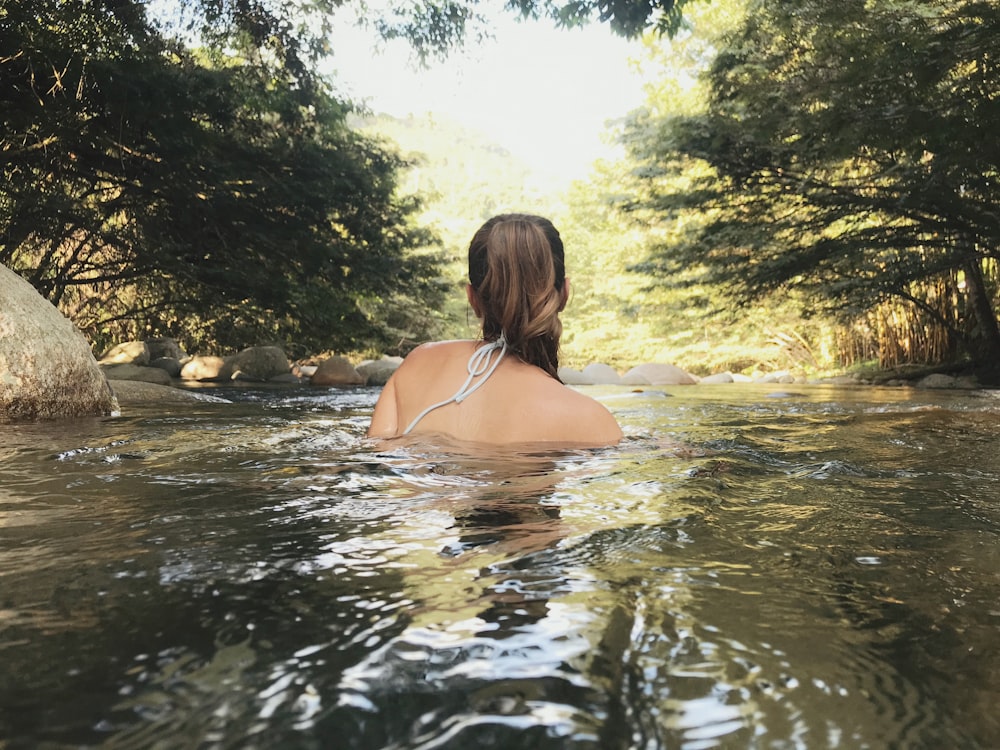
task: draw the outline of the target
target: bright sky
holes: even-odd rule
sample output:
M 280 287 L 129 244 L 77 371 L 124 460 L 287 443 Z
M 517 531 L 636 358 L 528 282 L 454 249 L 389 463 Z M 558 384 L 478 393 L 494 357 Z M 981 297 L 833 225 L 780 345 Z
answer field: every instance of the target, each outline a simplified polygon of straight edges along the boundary
M 493 39 L 452 54 L 444 63 L 432 63 L 429 70 L 419 70 L 405 42 L 393 43 L 381 54 L 375 52 L 372 37 L 343 23 L 333 39 L 338 85 L 355 100 L 365 101 L 373 111 L 401 117 L 432 112 L 479 131 L 549 177 L 567 179 L 585 177 L 593 160 L 612 150 L 603 140 L 606 120 L 621 117 L 643 101 L 639 75 L 629 67 L 629 57 L 637 55 L 642 43 L 615 37 L 605 25 L 595 23 L 582 29 L 556 29 L 551 21 L 520 22 L 511 14 L 497 15 Z

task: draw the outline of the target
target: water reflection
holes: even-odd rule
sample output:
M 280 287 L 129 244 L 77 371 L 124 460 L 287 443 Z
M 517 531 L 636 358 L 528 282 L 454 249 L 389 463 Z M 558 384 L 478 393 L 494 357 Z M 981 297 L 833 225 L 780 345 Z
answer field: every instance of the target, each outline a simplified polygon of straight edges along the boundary
M 572 592 L 574 582 L 534 564 L 573 534 L 562 518 L 558 490 L 568 477 L 586 470 L 566 456 L 496 454 L 488 456 L 420 456 L 400 478 L 410 489 L 410 503 L 426 494 L 426 474 L 433 474 L 438 490 L 430 495 L 416 524 L 421 537 L 435 540 L 410 558 L 413 564 L 405 572 L 406 584 L 414 603 L 410 625 L 391 642 L 345 672 L 339 685 L 340 707 L 326 720 L 327 726 L 349 725 L 352 746 L 460 746 L 514 742 L 523 747 L 547 737 L 567 737 L 578 733 L 580 723 L 592 724 L 578 704 L 589 691 L 586 678 L 566 665 L 588 649 L 591 643 L 576 633 L 595 616 L 551 599 Z M 358 722 L 359 709 L 379 719 L 371 722 Z M 395 539 L 412 538 L 405 529 L 392 529 Z M 399 705 L 413 708 L 400 714 Z M 451 490 L 442 496 L 441 485 Z

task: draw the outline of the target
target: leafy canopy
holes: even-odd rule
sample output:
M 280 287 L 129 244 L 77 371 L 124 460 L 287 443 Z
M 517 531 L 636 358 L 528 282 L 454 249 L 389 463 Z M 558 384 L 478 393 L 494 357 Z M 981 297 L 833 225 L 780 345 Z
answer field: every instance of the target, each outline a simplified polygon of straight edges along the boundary
M 398 191 L 399 174 L 408 164 L 386 143 L 357 133 L 347 124 L 351 106 L 332 97 L 316 63 L 328 54 L 327 33 L 339 0 L 187 0 L 146 4 L 137 0 L 7 0 L 0 9 L 0 261 L 15 268 L 68 313 L 99 345 L 117 338 L 164 334 L 179 336 L 191 346 L 240 346 L 265 340 L 298 343 L 303 348 L 357 347 L 431 335 L 438 324 L 442 285 L 435 237 L 415 225 L 420 204 Z M 445 53 L 483 21 L 477 1 L 426 0 L 371 10 L 362 2 L 354 6 L 359 22 L 372 24 L 387 37 L 407 37 L 421 56 Z M 598 18 L 621 34 L 635 34 L 651 26 L 670 33 L 678 29 L 685 0 L 556 3 L 510 0 L 507 10 L 572 26 Z
M 416 251 L 434 240 L 410 221 L 417 204 L 396 194 L 397 174 L 406 164 L 391 148 L 355 132 L 346 124 L 350 108 L 330 97 L 319 79 L 301 80 L 280 59 L 264 56 L 259 48 L 191 50 L 159 34 L 138 3 L 98 3 L 81 0 L 13 0 L 4 6 L 2 78 L 0 217 L 0 261 L 23 273 L 41 292 L 63 307 L 98 343 L 125 335 L 172 334 L 195 345 L 243 346 L 265 340 L 292 342 L 306 349 L 355 346 L 388 341 L 399 333 L 378 320 L 384 307 L 402 294 L 433 310 L 442 296 L 434 256 Z
M 670 218 L 703 213 L 685 236 L 660 248 L 648 267 L 665 276 L 702 263 L 708 279 L 728 286 L 745 302 L 792 288 L 803 290 L 814 304 L 832 303 L 849 318 L 890 300 L 904 301 L 947 329 L 968 355 L 984 367 L 1000 358 L 996 313 L 996 266 L 1000 229 L 995 217 L 1000 159 L 995 134 L 1000 118 L 995 92 L 1000 89 L 996 41 L 1000 36 L 1000 6 L 984 2 L 907 1 L 826 3 L 819 0 L 753 1 L 737 30 L 720 39 L 706 81 L 711 96 L 705 112 L 636 116 L 630 132 L 633 154 L 643 166 L 630 207 Z

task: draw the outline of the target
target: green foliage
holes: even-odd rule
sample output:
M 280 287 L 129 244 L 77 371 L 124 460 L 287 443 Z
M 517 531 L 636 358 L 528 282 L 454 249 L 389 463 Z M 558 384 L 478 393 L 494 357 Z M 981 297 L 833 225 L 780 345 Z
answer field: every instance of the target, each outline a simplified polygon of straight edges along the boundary
M 671 362 L 699 376 L 728 370 L 745 373 L 791 369 L 815 373 L 829 370 L 833 365 L 834 345 L 832 328 L 821 320 L 803 321 L 794 304 L 777 300 L 741 309 L 732 307 L 721 289 L 700 280 L 699 268 L 681 269 L 667 279 L 652 272 L 644 262 L 651 245 L 675 240 L 687 230 L 683 221 L 661 224 L 648 217 L 640 221 L 635 214 L 625 214 L 612 208 L 632 185 L 628 173 L 621 163 L 600 163 L 587 183 L 576 184 L 567 199 L 567 212 L 558 219 L 567 245 L 567 265 L 573 293 L 563 317 L 565 331 L 563 345 L 566 363 L 577 367 L 599 360 L 623 369 L 642 362 Z
M 381 116 L 358 121 L 362 130 L 397 142 L 412 165 L 399 182 L 406 193 L 419 192 L 425 199 L 418 221 L 441 236 L 449 260 L 444 274 L 451 286 L 441 312 L 443 336 L 461 338 L 474 337 L 479 331 L 465 301 L 467 243 L 476 229 L 489 217 L 505 211 L 532 211 L 551 216 L 564 238 L 572 294 L 563 319 L 562 362 L 579 367 L 598 360 L 624 369 L 645 361 L 673 362 L 701 375 L 723 370 L 745 371 L 793 368 L 815 371 L 829 367 L 832 347 L 830 328 L 819 321 L 803 322 L 790 304 L 779 310 L 772 306 L 736 311 L 724 305 L 719 291 L 703 284 L 654 285 L 656 278 L 639 270 L 652 238 L 663 232 L 653 224 L 637 223 L 610 208 L 610 196 L 621 196 L 630 185 L 621 163 L 599 163 L 588 181 L 575 183 L 566 194 L 555 196 L 536 184 L 529 167 L 485 137 L 433 116 L 396 118 Z
M 995 311 L 997 289 L 988 272 L 996 258 L 1000 229 L 995 219 L 1000 158 L 994 133 L 1000 116 L 995 100 L 1000 71 L 995 51 L 1000 32 L 1000 7 L 984 2 L 753 2 L 738 29 L 719 40 L 707 82 L 711 95 L 705 112 L 653 112 L 634 117 L 628 133 L 640 180 L 627 207 L 667 222 L 699 212 L 704 218 L 683 235 L 662 244 L 645 269 L 665 278 L 700 264 L 704 281 L 729 287 L 744 304 L 797 289 L 814 308 L 823 305 L 850 320 L 890 300 L 904 300 L 950 332 L 985 369 L 1000 359 L 1000 340 Z M 925 294 L 946 279 L 958 292 L 956 307 L 944 314 Z
M 404 320 L 381 321 L 386 305 L 435 308 L 442 297 L 437 258 L 426 250 L 435 238 L 412 223 L 419 204 L 397 195 L 397 173 L 406 163 L 391 148 L 358 134 L 347 125 L 348 108 L 327 95 L 315 79 L 307 89 L 283 67 L 210 50 L 197 55 L 158 35 L 136 3 L 117 3 L 107 9 L 88 2 L 15 1 L 5 4 L 0 71 L 3 83 L 0 203 L 0 261 L 23 273 L 43 294 L 62 306 L 99 346 L 114 338 L 167 334 L 181 337 L 189 347 L 238 347 L 263 341 L 293 342 L 304 349 L 341 348 L 394 340 Z
M 17 269 L 84 328 L 98 347 L 115 339 L 165 334 L 181 337 L 190 348 L 243 345 L 270 340 L 307 349 L 387 345 L 434 334 L 450 316 L 441 312 L 441 297 L 455 276 L 441 280 L 436 237 L 416 224 L 420 203 L 396 188 L 405 161 L 387 145 L 355 133 L 347 123 L 350 107 L 332 98 L 315 64 L 330 52 L 325 37 L 340 0 L 185 0 L 149 4 L 135 0 L 9 0 L 0 7 L 0 165 L 0 261 Z M 420 57 L 443 53 L 460 43 L 482 18 L 477 1 L 425 0 L 393 6 L 374 16 L 360 3 L 354 15 L 389 37 L 407 37 Z M 669 34 L 679 30 L 684 0 L 557 3 L 519 0 L 506 7 L 515 13 L 548 17 L 567 27 L 597 18 L 627 36 L 651 26 Z M 472 224 L 497 211 L 503 200 L 494 189 L 492 203 L 454 213 Z
M 673 35 L 681 28 L 684 19 L 682 14 L 683 8 L 692 0 L 648 0 L 642 3 L 631 0 L 603 0 L 599 3 L 592 0 L 574 0 L 564 3 L 553 2 L 549 0 L 507 0 L 508 7 L 518 9 L 524 16 L 537 17 L 545 16 L 555 19 L 561 26 L 572 27 L 587 23 L 597 19 L 608 24 L 613 31 L 623 36 L 636 36 L 651 29 L 661 34 Z
M 564 2 L 549 0 L 506 0 L 504 8 L 525 18 L 548 18 L 561 28 L 572 28 L 594 22 L 606 23 L 615 33 L 625 37 L 636 37 L 651 29 L 661 35 L 674 36 L 684 27 L 684 8 L 693 0 L 571 0 Z M 459 46 L 471 35 L 478 38 L 489 34 L 489 25 L 481 10 L 481 0 L 423 0 L 419 2 L 389 5 L 388 10 L 370 22 L 385 39 L 403 38 L 410 42 L 420 59 L 435 55 L 441 56 L 450 49 Z

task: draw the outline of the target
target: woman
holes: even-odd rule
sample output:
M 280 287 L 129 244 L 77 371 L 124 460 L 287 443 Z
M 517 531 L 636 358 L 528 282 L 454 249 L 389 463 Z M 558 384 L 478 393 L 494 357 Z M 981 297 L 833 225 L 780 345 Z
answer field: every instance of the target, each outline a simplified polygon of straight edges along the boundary
M 522 214 L 508 214 L 492 218 L 481 227 L 470 242 L 468 300 L 482 324 L 482 341 L 450 341 L 425 344 L 412 351 L 384 388 L 375 408 L 368 433 L 369 437 L 387 438 L 410 434 L 442 434 L 458 440 L 490 444 L 556 443 L 567 446 L 596 447 L 616 444 L 623 434 L 609 410 L 593 399 L 565 386 L 558 377 L 558 347 L 562 328 L 558 315 L 568 300 L 569 284 L 565 277 L 564 248 L 558 232 L 547 218 Z

